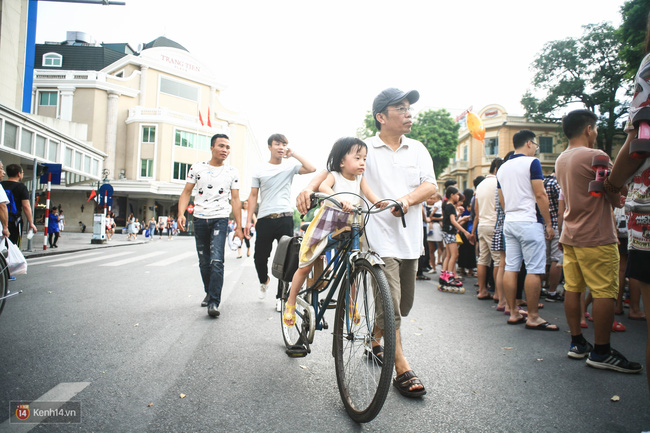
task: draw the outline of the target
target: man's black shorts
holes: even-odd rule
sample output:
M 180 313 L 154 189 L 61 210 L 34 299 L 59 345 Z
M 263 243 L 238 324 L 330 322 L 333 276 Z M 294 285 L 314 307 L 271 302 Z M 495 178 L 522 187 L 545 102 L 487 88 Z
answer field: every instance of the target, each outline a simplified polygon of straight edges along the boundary
M 646 284 L 650 284 L 650 266 L 647 265 L 650 263 L 650 251 L 634 250 L 629 250 L 628 255 L 626 271 L 626 277 L 638 280 Z

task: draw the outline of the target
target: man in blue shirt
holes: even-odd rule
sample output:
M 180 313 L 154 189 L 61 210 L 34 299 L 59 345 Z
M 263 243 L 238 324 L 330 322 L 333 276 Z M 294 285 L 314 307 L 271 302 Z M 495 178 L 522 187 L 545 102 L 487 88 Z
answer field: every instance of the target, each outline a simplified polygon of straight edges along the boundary
M 550 324 L 539 316 L 538 305 L 541 289 L 541 277 L 545 274 L 546 256 L 546 239 L 552 239 L 554 235 L 549 212 L 549 204 L 543 181 L 543 175 L 540 162 L 535 156 L 539 151 L 539 144 L 535 142 L 535 134 L 529 130 L 522 130 L 513 135 L 514 154 L 497 172 L 499 199 L 505 214 L 504 227 L 506 258 L 504 278 L 504 285 L 510 317 L 508 324 L 526 323 L 526 329 L 558 331 L 559 327 Z M 524 289 L 528 306 L 528 315 L 527 320 L 518 309 L 515 302 L 518 274 L 523 260 L 526 266 L 527 272 Z

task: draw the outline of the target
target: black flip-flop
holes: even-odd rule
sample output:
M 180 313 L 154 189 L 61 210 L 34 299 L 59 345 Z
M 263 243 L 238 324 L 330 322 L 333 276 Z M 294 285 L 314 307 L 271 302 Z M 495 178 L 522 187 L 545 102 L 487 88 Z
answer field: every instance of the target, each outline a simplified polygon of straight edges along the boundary
M 413 370 L 409 370 L 404 373 L 394 378 L 393 384 L 403 396 L 410 398 L 415 398 L 420 397 L 426 394 L 426 390 L 424 386 Z M 421 389 L 410 390 L 410 387 L 417 384 L 422 385 Z
M 370 360 L 371 360 L 379 366 L 383 366 L 384 353 L 384 349 L 382 345 L 377 345 L 372 347 L 372 351 L 370 351 L 366 350 L 367 355 Z
M 559 327 L 556 326 L 555 328 L 550 328 L 550 326 L 554 326 L 548 322 L 544 322 L 537 325 L 530 325 L 526 324 L 525 327 L 527 329 L 545 331 L 559 331 Z

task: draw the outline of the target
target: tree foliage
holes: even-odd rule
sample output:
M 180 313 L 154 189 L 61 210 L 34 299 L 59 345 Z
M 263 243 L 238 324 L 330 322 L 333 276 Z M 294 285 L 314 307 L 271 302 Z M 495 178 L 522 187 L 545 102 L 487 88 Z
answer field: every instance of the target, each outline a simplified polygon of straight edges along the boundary
M 449 164 L 450 158 L 454 157 L 458 144 L 458 131 L 460 126 L 450 115 L 445 109 L 440 109 L 436 110 L 429 110 L 419 113 L 414 121 L 411 132 L 408 136 L 423 143 L 428 150 L 433 160 L 435 173 L 440 174 L 446 169 Z
M 531 66 L 534 72 L 533 83 L 536 92 L 526 91 L 521 101 L 527 116 L 533 120 L 550 122 L 559 121 L 561 112 L 566 110 L 569 104 L 578 103 L 599 116 L 599 147 L 611 154 L 615 134 L 621 125 L 621 118 L 627 111 L 627 104 L 618 99 L 624 95 L 628 82 L 625 78 L 625 64 L 618 55 L 621 47 L 617 32 L 609 23 L 585 25 L 582 37 L 547 42 Z M 540 99 L 536 96 L 537 92 L 544 92 L 545 96 Z
M 445 109 L 429 110 L 419 113 L 413 121 L 412 129 L 408 136 L 423 143 L 428 150 L 433 160 L 435 173 L 440 174 L 448 166 L 450 158 L 454 156 L 458 143 L 458 134 L 459 126 Z M 357 130 L 358 137 L 362 139 L 375 135 L 377 131 L 372 113 L 368 112 L 364 119 L 364 126 Z
M 621 8 L 623 23 L 617 30 L 618 37 L 621 42 L 621 48 L 619 54 L 620 58 L 625 62 L 626 76 L 627 79 L 633 79 L 642 60 L 645 54 L 644 49 L 644 45 L 647 28 L 647 18 L 650 11 L 650 2 L 647 0 L 632 0 L 626 2 Z

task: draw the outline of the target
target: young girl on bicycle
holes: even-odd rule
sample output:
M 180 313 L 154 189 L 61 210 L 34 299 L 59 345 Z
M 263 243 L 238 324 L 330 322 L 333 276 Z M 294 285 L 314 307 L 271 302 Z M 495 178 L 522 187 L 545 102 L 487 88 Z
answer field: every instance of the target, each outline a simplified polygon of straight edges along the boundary
M 352 137 L 346 137 L 338 140 L 333 146 L 328 158 L 327 167 L 329 174 L 319 187 L 319 191 L 331 195 L 337 193 L 350 192 L 358 195 L 346 194 L 338 195 L 334 198 L 342 204 L 342 211 L 325 200 L 323 205 L 310 224 L 302 241 L 299 256 L 299 267 L 293 277 L 283 319 L 284 325 L 293 326 L 296 321 L 295 309 L 297 295 L 313 266 L 313 262 L 321 255 L 327 244 L 329 235 L 338 229 L 351 225 L 354 214 L 350 214 L 354 207 L 361 204 L 361 198 L 357 196 L 361 193 L 372 203 L 380 201 L 368 186 L 362 174 L 365 170 L 365 163 L 367 152 L 367 145 L 359 139 Z M 380 208 L 386 207 L 387 203 L 383 202 L 378 204 Z

